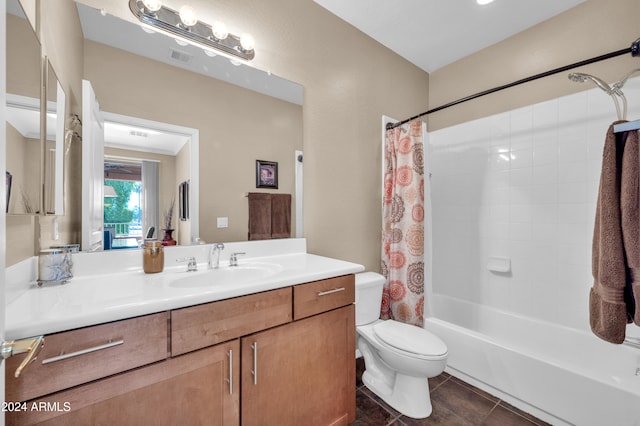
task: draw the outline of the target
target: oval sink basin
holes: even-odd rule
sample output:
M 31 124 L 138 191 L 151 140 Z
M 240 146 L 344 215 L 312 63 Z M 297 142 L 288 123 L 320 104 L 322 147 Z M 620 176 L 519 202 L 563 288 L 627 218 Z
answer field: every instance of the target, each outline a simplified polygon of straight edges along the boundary
M 226 284 L 233 285 L 265 278 L 275 274 L 283 269 L 280 265 L 264 263 L 245 263 L 235 267 L 226 266 L 215 269 L 205 270 L 192 273 L 185 273 L 179 278 L 171 280 L 169 284 L 170 287 L 185 288 L 192 288 L 212 286 L 216 286 Z

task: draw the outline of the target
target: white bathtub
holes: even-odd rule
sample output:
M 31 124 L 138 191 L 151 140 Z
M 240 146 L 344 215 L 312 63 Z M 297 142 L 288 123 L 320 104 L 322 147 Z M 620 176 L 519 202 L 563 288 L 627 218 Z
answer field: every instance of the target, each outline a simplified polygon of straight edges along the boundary
M 586 332 L 511 314 L 503 311 L 457 299 L 435 294 L 431 297 L 436 317 L 425 318 L 425 328 L 438 335 L 447 344 L 449 351 L 447 372 L 461 378 L 554 425 L 600 426 L 605 425 L 625 426 L 640 425 L 640 349 L 624 345 L 609 344 Z

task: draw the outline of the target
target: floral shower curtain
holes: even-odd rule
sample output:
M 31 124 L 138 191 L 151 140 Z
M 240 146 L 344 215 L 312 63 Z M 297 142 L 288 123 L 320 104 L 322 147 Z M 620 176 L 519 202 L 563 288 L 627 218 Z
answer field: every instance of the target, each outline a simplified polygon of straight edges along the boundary
M 424 172 L 423 123 L 419 120 L 406 125 L 387 130 L 385 144 L 383 222 L 381 268 L 386 280 L 384 287 L 381 311 L 381 319 L 392 319 L 419 326 L 423 325 L 424 295 L 424 221 L 425 217 L 424 202 Z

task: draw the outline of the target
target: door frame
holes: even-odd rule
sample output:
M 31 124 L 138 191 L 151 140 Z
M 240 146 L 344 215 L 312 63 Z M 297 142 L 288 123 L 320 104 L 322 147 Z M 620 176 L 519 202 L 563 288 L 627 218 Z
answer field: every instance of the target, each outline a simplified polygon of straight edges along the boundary
M 105 121 L 125 125 L 145 128 L 165 133 L 171 133 L 190 137 L 190 155 L 189 159 L 190 177 L 189 188 L 190 194 L 194 194 L 197 196 L 189 196 L 190 243 L 194 243 L 199 236 L 199 197 L 200 193 L 199 188 L 199 131 L 198 129 L 156 121 L 103 111 L 102 114 Z

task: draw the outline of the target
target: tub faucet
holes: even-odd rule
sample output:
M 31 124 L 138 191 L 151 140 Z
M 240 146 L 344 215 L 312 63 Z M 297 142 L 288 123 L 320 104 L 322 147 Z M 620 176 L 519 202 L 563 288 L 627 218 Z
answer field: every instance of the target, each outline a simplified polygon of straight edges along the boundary
M 220 243 L 219 243 L 212 245 L 209 255 L 208 268 L 211 269 L 216 269 L 219 267 L 219 263 L 220 253 L 224 248 L 224 244 Z M 215 256 L 215 262 L 214 259 L 214 254 Z

